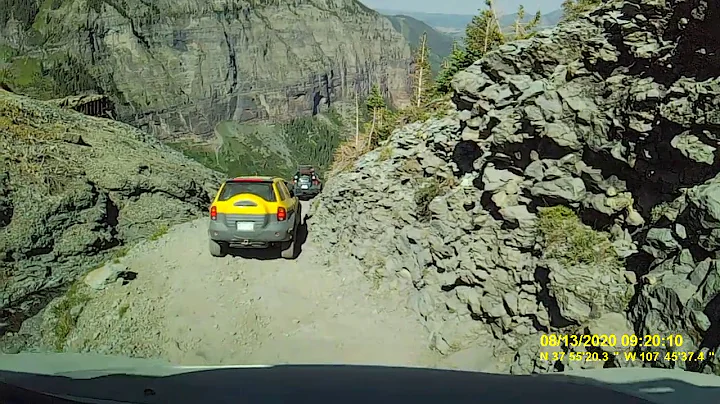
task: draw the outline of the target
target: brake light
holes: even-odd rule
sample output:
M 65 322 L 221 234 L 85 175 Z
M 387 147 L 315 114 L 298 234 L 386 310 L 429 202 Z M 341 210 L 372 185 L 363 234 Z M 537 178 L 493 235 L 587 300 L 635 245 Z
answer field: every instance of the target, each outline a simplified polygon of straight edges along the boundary
M 287 218 L 287 212 L 285 208 L 281 207 L 279 207 L 277 211 L 277 220 L 280 221 L 285 221 Z
M 210 210 L 210 216 L 211 220 L 217 220 L 217 207 L 213 205 Z
M 259 177 L 237 177 L 230 180 L 228 180 L 228 182 L 241 183 L 268 183 L 270 182 L 267 178 Z

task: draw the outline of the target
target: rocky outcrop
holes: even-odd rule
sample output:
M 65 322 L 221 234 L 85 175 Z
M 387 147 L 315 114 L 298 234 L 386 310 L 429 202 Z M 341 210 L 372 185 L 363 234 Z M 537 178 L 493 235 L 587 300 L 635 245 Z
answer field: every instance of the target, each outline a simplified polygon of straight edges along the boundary
M 717 259 L 720 193 L 717 159 L 720 99 L 719 57 L 720 6 L 707 1 L 612 1 L 577 22 L 563 24 L 532 39 L 504 45 L 455 77 L 455 110 L 448 117 L 408 126 L 396 131 L 387 144 L 363 157 L 352 170 L 328 181 L 310 220 L 310 231 L 332 259 L 364 269 L 383 287 L 409 293 L 409 304 L 425 319 L 436 350 L 452 353 L 484 342 L 478 336 L 493 334 L 496 357 L 512 373 L 544 372 L 583 367 L 644 366 L 676 367 L 705 372 L 720 372 L 715 354 L 720 344 L 720 285 Z M 555 336 L 589 336 L 601 334 L 618 336 L 611 347 L 588 346 Z M 658 356 L 629 361 L 623 354 L 658 352 Z
M 206 210 L 221 176 L 163 145 L 153 137 L 127 125 L 106 119 L 92 117 L 0 90 L 0 228 L 0 333 L 16 330 L 22 320 L 33 314 L 80 276 L 113 256 L 121 256 L 129 243 L 162 231 L 171 225 L 195 217 Z
M 113 95 L 119 119 L 145 129 L 162 140 L 188 134 L 211 135 L 217 123 L 224 120 L 280 119 L 317 112 L 343 99 L 354 97 L 355 91 L 365 92 L 377 82 L 397 104 L 407 101 L 410 47 L 388 20 L 354 0 L 319 0 L 271 1 L 230 0 L 218 2 L 188 0 L 169 2 L 145 2 L 138 0 L 59 1 L 40 3 L 27 19 L 30 35 L 22 34 L 22 25 L 8 23 L 4 35 L 7 42 L 16 47 L 28 37 L 43 39 L 41 48 L 25 52 L 29 57 L 39 59 L 56 78 L 57 87 L 74 91 L 91 90 Z

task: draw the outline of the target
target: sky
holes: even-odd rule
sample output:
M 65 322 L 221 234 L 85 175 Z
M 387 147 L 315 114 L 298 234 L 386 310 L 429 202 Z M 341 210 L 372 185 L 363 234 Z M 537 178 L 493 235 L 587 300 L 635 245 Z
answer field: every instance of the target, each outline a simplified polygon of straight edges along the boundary
M 359 0 L 369 7 L 375 9 L 379 8 L 387 10 L 413 11 L 418 12 L 456 14 L 476 14 L 479 8 L 484 8 L 484 0 Z M 544 13 L 550 12 L 559 9 L 563 0 L 495 0 L 495 6 L 499 14 L 510 14 L 515 12 L 520 4 L 523 4 L 528 14 L 536 12 L 538 8 Z

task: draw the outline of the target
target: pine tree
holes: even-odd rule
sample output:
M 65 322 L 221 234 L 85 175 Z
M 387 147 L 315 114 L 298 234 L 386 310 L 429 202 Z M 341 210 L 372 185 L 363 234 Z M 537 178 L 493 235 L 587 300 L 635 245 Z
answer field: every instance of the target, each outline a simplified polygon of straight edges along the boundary
M 442 69 L 439 73 L 436 83 L 436 91 L 441 94 L 448 94 L 451 90 L 451 82 L 455 75 L 461 70 L 469 66 L 471 63 L 465 51 L 455 42 L 453 45 L 453 49 L 449 57 L 444 60 Z
M 414 65 L 412 105 L 417 109 L 429 102 L 434 88 L 430 63 L 429 59 L 430 51 L 427 39 L 427 34 L 425 31 L 421 36 L 419 45 L 413 60 Z
M 490 50 L 504 43 L 505 39 L 498 21 L 497 16 L 494 10 L 492 0 L 486 0 L 487 9 L 482 11 L 472 19 L 466 28 L 465 42 L 468 56 L 476 60 L 481 58 Z
M 514 31 L 513 40 L 526 39 L 530 37 L 534 34 L 533 29 L 538 26 L 541 20 L 542 16 L 540 11 L 538 10 L 535 15 L 531 20 L 526 23 L 523 22 L 525 16 L 525 12 L 524 8 L 521 4 L 518 9 L 517 16 L 514 22 Z
M 376 84 L 372 86 L 369 96 L 366 101 L 366 107 L 368 112 L 374 115 L 382 108 L 386 108 L 386 103 L 380 91 L 379 86 Z
M 379 87 L 374 84 L 366 101 L 366 107 L 372 118 L 368 129 L 366 129 L 368 137 L 367 143 L 367 147 L 371 147 L 376 141 L 376 135 L 377 129 L 382 123 L 383 112 L 388 108 L 384 98 L 381 93 Z
M 454 43 L 452 53 L 443 65 L 436 82 L 436 88 L 439 93 L 446 94 L 451 90 L 450 84 L 454 76 L 460 71 L 468 67 L 477 60 L 481 58 L 488 52 L 511 39 L 525 39 L 530 37 L 534 34 L 533 29 L 538 26 L 541 20 L 541 14 L 539 10 L 529 22 L 523 23 L 525 12 L 523 5 L 519 7 L 514 27 L 515 31 L 512 38 L 507 38 L 502 32 L 492 0 L 485 0 L 486 8 L 473 18 L 466 28 L 465 42 L 467 46 L 464 50 Z M 598 1 L 596 0 L 577 0 L 581 1 Z

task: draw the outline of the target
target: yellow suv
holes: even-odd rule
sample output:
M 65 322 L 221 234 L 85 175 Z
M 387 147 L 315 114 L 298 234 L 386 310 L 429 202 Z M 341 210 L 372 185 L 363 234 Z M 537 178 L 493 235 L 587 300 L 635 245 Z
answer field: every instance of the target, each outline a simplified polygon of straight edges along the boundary
M 301 204 L 282 178 L 264 177 L 238 177 L 227 181 L 221 186 L 210 207 L 209 240 L 209 251 L 212 256 L 221 257 L 227 255 L 228 247 L 239 248 L 259 248 L 280 247 L 282 258 L 291 259 L 296 258 L 296 245 L 297 232 L 302 220 Z

